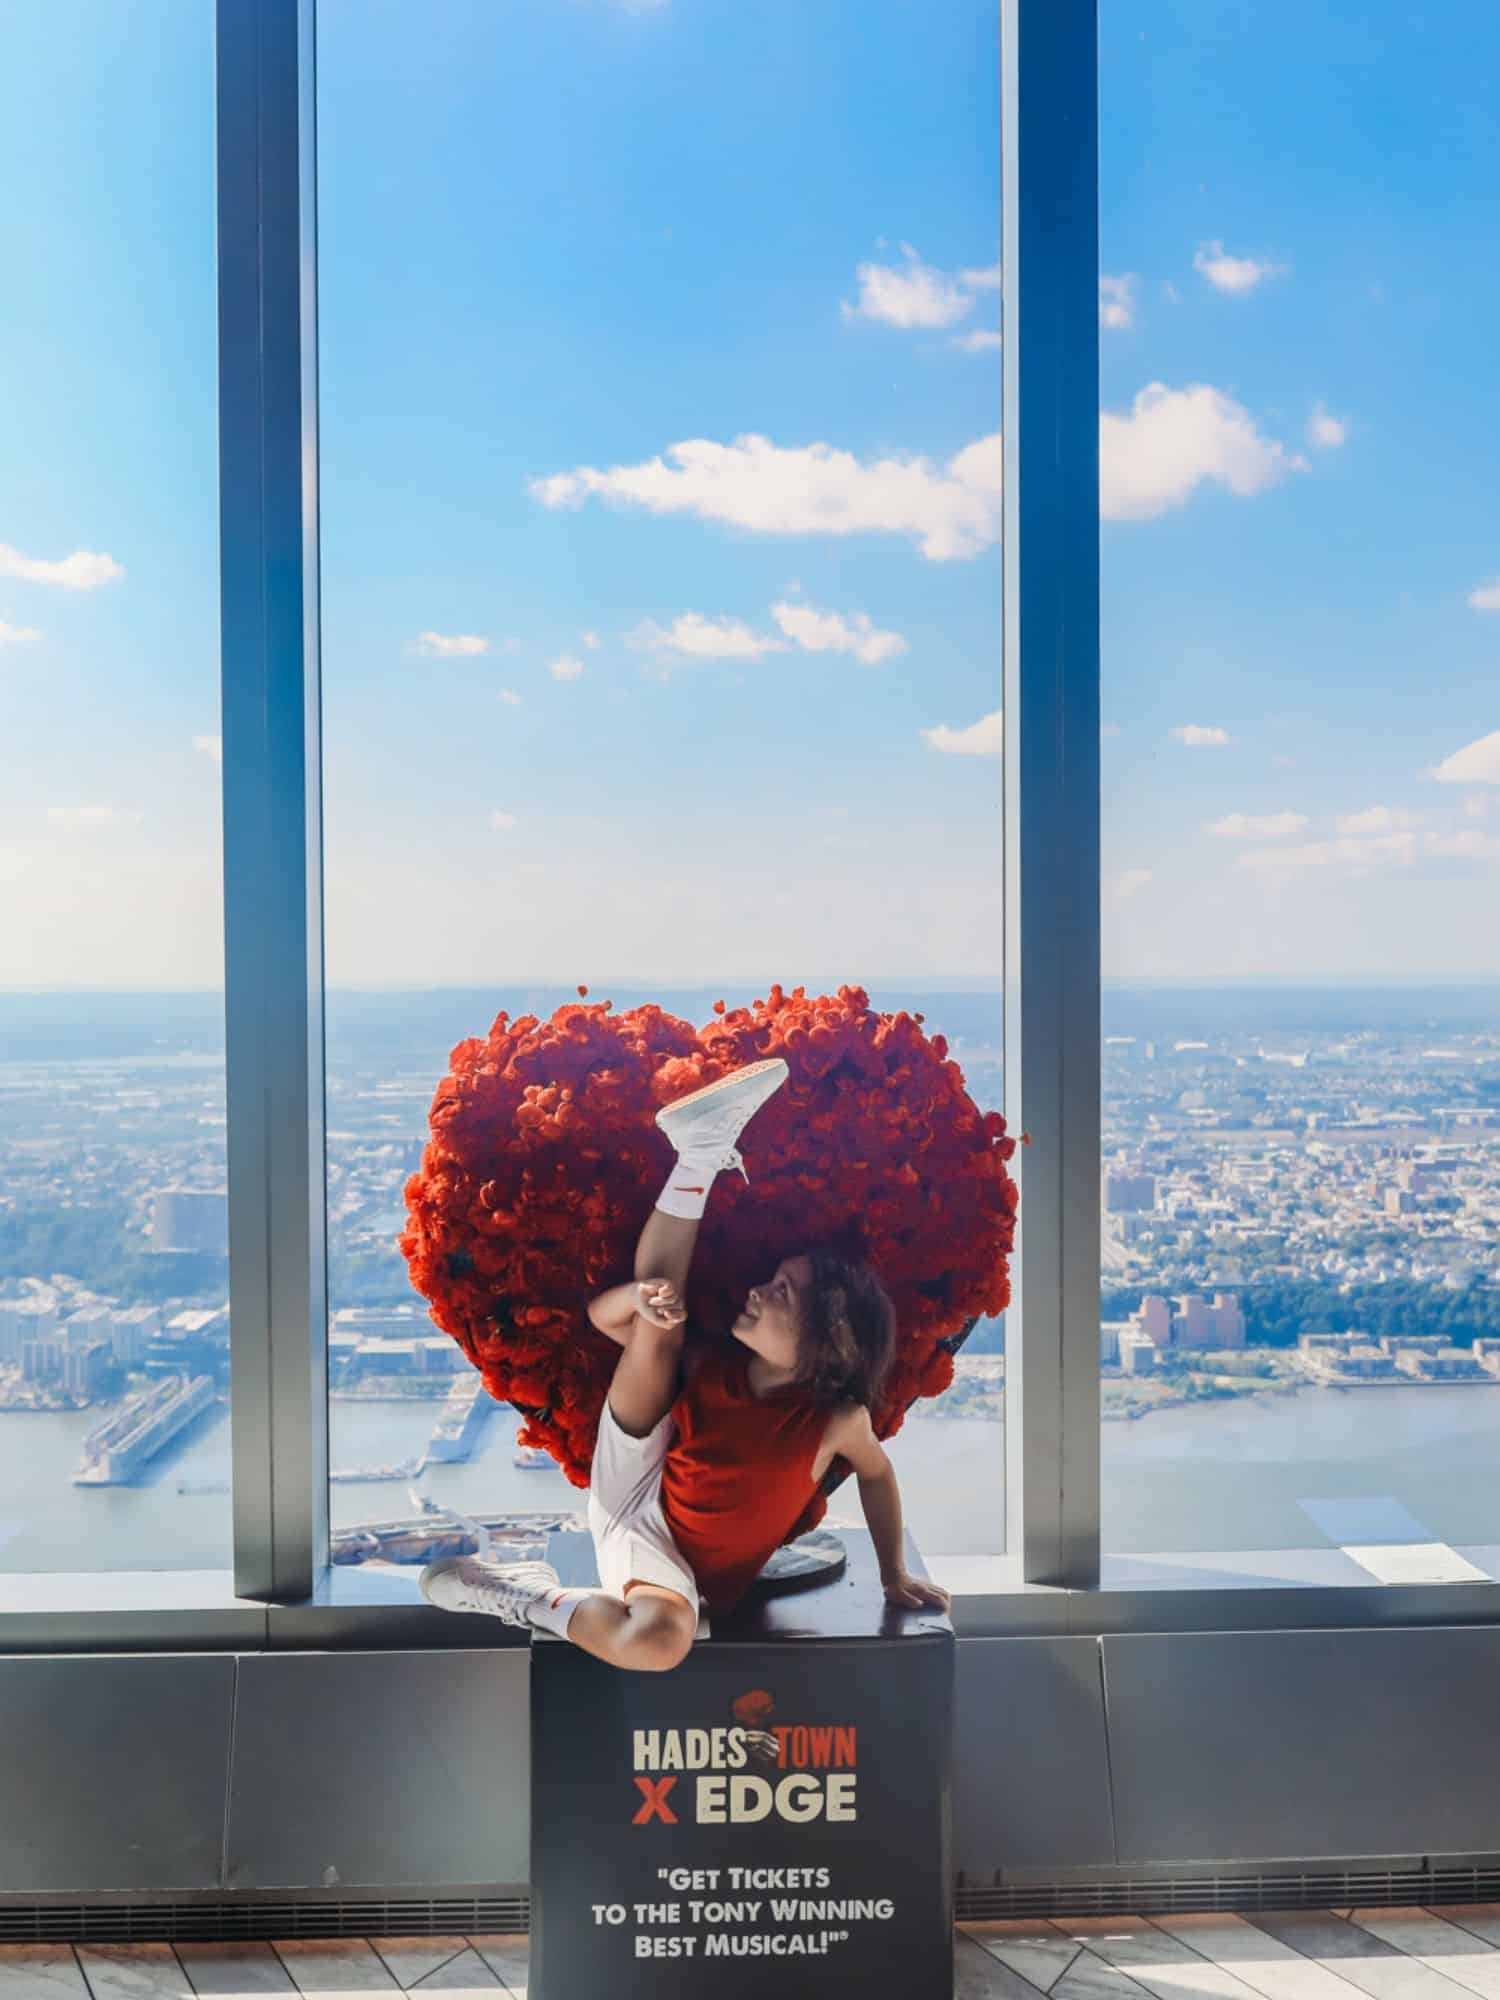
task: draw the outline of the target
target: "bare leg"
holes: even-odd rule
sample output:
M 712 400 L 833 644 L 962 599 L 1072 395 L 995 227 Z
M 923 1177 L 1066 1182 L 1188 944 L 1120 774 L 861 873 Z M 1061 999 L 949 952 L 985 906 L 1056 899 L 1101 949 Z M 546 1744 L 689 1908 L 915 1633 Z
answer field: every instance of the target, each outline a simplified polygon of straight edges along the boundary
M 690 1650 L 697 1628 L 697 1611 L 680 1592 L 634 1580 L 626 1585 L 624 1602 L 599 1590 L 579 1600 L 567 1625 L 567 1639 L 603 1662 L 628 1670 L 663 1671 L 678 1665 Z M 624 1339 L 608 1394 L 609 1409 L 620 1427 L 632 1436 L 645 1437 L 671 1408 L 678 1392 L 684 1331 L 681 1325 L 664 1330 L 637 1314 Z M 634 1269 L 636 1280 L 665 1279 L 683 1294 L 700 1222 L 653 1209 L 638 1241 Z
M 680 1293 L 684 1292 L 700 1221 L 677 1216 L 653 1207 L 639 1239 L 635 1256 L 634 1274 L 637 1280 L 663 1279 L 675 1285 Z
M 567 1639 L 604 1662 L 629 1670 L 666 1671 L 681 1663 L 691 1648 L 698 1621 L 689 1601 L 675 1591 L 643 1582 L 629 1585 L 624 1602 L 597 1590 L 579 1601 L 567 1627 Z
M 622 1429 L 636 1438 L 647 1435 L 671 1407 L 678 1394 L 684 1327 L 659 1328 L 637 1313 L 625 1337 L 608 1394 L 609 1408 Z M 700 1222 L 653 1209 L 638 1241 L 634 1266 L 636 1280 L 667 1280 L 683 1295 Z
M 646 1437 L 671 1408 L 679 1391 L 683 1340 L 683 1327 L 660 1328 L 637 1315 L 627 1336 L 608 1391 L 608 1407 L 621 1429 L 634 1438 Z

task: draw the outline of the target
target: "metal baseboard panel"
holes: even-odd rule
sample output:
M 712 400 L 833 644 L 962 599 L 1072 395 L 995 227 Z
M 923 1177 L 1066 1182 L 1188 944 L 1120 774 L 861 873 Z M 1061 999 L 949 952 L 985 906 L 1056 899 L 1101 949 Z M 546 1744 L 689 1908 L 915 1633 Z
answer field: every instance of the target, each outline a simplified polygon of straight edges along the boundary
M 1287 1872 L 1121 1874 L 1060 1882 L 965 1883 L 956 1890 L 957 1920 L 1061 1918 L 1090 1915 L 1149 1915 L 1208 1910 L 1337 1909 L 1500 1901 L 1500 1856 L 1472 1865 L 1429 1868 L 1405 1863 Z M 504 1895 L 445 1898 L 356 1897 L 242 1900 L 180 1898 L 153 1902 L 0 1903 L 0 1942 L 230 1941 L 256 1939 L 522 1933 L 529 1929 L 529 1897 L 519 1891 Z
M 1472 1866 L 1429 1868 L 1404 1862 L 1352 1864 L 1344 1869 L 1322 1867 L 1299 1872 L 1239 1869 L 1213 1873 L 1126 1873 L 1054 1883 L 1020 1882 L 979 1885 L 967 1882 L 956 1891 L 956 1915 L 960 1921 L 1098 1915 L 1149 1915 L 1214 1910 L 1253 1912 L 1258 1909 L 1337 1909 L 1495 1901 L 1500 1898 L 1500 1858 Z
M 529 1899 L 524 1893 L 492 1897 L 398 1899 L 389 1897 L 281 1900 L 180 1899 L 156 1902 L 0 1904 L 0 1942 L 227 1942 L 251 1940 L 525 1932 L 529 1926 Z

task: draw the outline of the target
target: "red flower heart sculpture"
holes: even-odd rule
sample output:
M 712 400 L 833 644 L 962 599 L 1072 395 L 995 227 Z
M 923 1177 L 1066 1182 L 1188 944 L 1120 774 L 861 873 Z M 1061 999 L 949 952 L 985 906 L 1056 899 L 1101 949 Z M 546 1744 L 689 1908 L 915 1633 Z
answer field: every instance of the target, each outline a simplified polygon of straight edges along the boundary
M 561 1005 L 548 1020 L 499 1014 L 487 1037 L 460 1042 L 434 1098 L 422 1168 L 405 1183 L 408 1222 L 399 1240 L 413 1285 L 429 1302 L 432 1321 L 457 1340 L 495 1398 L 513 1403 L 527 1420 L 519 1439 L 550 1451 L 573 1484 L 587 1486 L 597 1423 L 619 1349 L 586 1321 L 586 1300 L 630 1275 L 636 1240 L 675 1157 L 653 1120 L 658 1108 L 746 1063 L 778 1055 L 789 1065 L 788 1082 L 757 1113 L 740 1140 L 750 1184 L 729 1173 L 717 1180 L 698 1239 L 687 1304 L 693 1324 L 724 1329 L 782 1256 L 826 1240 L 871 1259 L 891 1293 L 900 1326 L 896 1360 L 874 1423 L 878 1436 L 893 1435 L 914 1398 L 940 1395 L 953 1379 L 953 1352 L 978 1316 L 1006 1308 L 1018 1189 L 1005 1167 L 1016 1146 L 1000 1114 L 978 1110 L 942 1037 L 925 1035 L 922 1015 L 873 1013 L 860 987 L 813 998 L 773 986 L 767 998 L 696 1028 L 648 1004 L 614 1014 L 609 1003 Z

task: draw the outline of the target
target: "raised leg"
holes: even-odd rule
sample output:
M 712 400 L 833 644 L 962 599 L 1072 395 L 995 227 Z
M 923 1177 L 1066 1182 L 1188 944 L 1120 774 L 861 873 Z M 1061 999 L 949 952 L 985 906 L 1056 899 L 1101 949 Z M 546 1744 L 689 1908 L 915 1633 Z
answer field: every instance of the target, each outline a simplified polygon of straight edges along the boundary
M 659 1328 L 637 1315 L 627 1336 L 608 1391 L 608 1406 L 620 1428 L 633 1437 L 646 1437 L 670 1409 L 679 1391 L 683 1327 Z
M 643 1228 L 636 1250 L 634 1273 L 637 1280 L 664 1279 L 676 1286 L 680 1294 L 684 1292 L 701 1219 L 670 1214 L 658 1207 L 652 1210 Z

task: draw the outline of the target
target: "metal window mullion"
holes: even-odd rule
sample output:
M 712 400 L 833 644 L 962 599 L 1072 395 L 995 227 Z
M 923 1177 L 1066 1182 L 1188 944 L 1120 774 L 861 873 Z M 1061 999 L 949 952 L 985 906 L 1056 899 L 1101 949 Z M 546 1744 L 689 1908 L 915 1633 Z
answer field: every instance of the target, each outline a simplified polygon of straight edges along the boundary
M 236 1593 L 259 1599 L 305 1598 L 327 1560 L 326 1272 L 317 531 L 312 0 L 217 0 L 217 102 L 225 986 L 234 1554 Z
M 1002 0 L 1002 276 L 1004 467 L 1005 1094 L 1008 1129 L 1031 1134 L 1012 1161 L 1022 1189 L 1007 1351 L 1007 1538 L 1027 1581 L 1090 1589 L 1099 1578 L 1099 1243 L 1100 1079 L 1099 540 L 1097 0 Z

